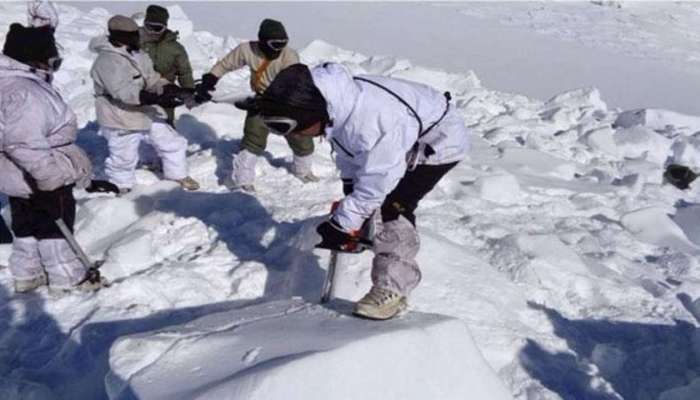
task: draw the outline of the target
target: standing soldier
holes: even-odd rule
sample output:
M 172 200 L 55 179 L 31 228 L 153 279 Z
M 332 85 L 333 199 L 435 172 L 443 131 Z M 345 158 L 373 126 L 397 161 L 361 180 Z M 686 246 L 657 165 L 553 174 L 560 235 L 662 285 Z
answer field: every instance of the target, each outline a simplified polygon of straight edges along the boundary
M 52 289 L 67 290 L 78 288 L 94 290 L 100 287 L 99 282 L 86 281 L 87 271 L 69 245 L 55 222 L 60 219 L 72 230 L 75 219 L 76 205 L 72 188 L 77 185 L 84 187 L 89 183 L 92 168 L 88 157 L 75 143 L 78 129 L 75 115 L 51 83 L 53 74 L 60 67 L 61 61 L 51 25 L 27 28 L 15 23 L 10 26 L 0 58 L 0 151 L 0 192 L 9 196 L 13 232 L 15 237 L 9 262 L 16 292 L 28 292 L 48 283 Z
M 150 5 L 147 9 L 143 27 L 140 29 L 141 47 L 151 58 L 155 71 L 172 83 L 177 82 L 181 88 L 194 91 L 194 82 L 189 57 L 184 47 L 177 41 L 179 33 L 171 31 L 167 27 L 169 16 L 167 9 L 157 5 Z M 174 108 L 165 108 L 168 124 L 174 127 Z
M 245 66 L 250 68 L 250 86 L 257 96 L 261 95 L 280 71 L 290 65 L 299 63 L 299 57 L 296 51 L 288 47 L 288 37 L 285 29 L 281 22 L 265 18 L 261 23 L 258 34 L 258 41 L 245 42 L 239 45 L 213 67 L 210 72 L 203 75 L 201 84 L 196 87 L 196 101 L 200 103 L 211 99 L 209 92 L 213 91 L 219 79 L 227 73 Z M 237 188 L 247 191 L 254 191 L 255 167 L 258 157 L 265 151 L 269 132 L 259 117 L 250 107 L 254 102 L 252 98 L 235 104 L 236 106 L 247 111 L 241 149 L 234 159 L 232 179 Z M 286 139 L 294 154 L 292 173 L 305 183 L 319 180 L 311 171 L 311 156 L 314 150 L 313 139 L 306 137 L 291 137 Z
M 165 122 L 163 108 L 172 108 L 183 104 L 183 95 L 180 88 L 164 79 L 153 68 L 152 60 L 140 50 L 140 38 L 137 24 L 128 17 L 117 15 L 108 20 L 109 35 L 95 38 L 90 42 L 90 49 L 98 55 L 91 69 L 91 75 L 95 88 L 96 113 L 101 135 L 107 139 L 110 154 L 105 163 L 105 172 L 110 182 L 119 187 L 122 192 L 128 192 L 135 183 L 135 171 L 139 158 L 138 148 L 141 141 L 145 140 L 152 144 L 162 161 L 164 178 L 178 182 L 185 190 L 198 190 L 199 184 L 187 174 L 187 161 L 186 157 L 187 141 Z

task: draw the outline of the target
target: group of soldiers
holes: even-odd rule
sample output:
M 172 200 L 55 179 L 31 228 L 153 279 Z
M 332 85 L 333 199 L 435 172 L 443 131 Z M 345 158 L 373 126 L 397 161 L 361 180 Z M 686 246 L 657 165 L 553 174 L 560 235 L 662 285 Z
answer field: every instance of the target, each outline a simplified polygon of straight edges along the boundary
M 175 129 L 175 107 L 186 104 L 192 107 L 210 100 L 219 80 L 229 72 L 246 67 L 250 69 L 250 88 L 256 96 L 262 94 L 281 70 L 300 61 L 297 52 L 287 46 L 289 38 L 282 23 L 268 18 L 261 22 L 257 40 L 244 43 L 236 47 L 201 77 L 200 82 L 196 86 L 186 49 L 177 41 L 177 34 L 168 29 L 169 14 L 166 8 L 156 5 L 147 7 L 143 26 L 139 27 L 133 19 L 117 15 L 108 20 L 109 36 L 92 39 L 90 49 L 98 54 L 90 74 L 95 84 L 97 117 L 101 134 L 108 140 L 110 154 L 105 165 L 105 173 L 109 182 L 116 185 L 120 193 L 128 192 L 135 183 L 135 169 L 138 163 L 138 146 L 143 139 L 149 142 L 161 158 L 164 178 L 179 182 L 185 190 L 198 190 L 199 184 L 187 175 L 186 156 L 187 141 Z M 236 103 L 238 107 L 247 111 L 241 147 L 233 162 L 232 180 L 234 188 L 254 192 L 255 164 L 265 150 L 269 132 L 251 107 L 253 96 Z M 311 156 L 315 148 L 311 138 L 287 138 L 294 155 L 292 173 L 304 182 L 313 182 L 319 180 L 311 171 Z M 142 76 L 137 81 L 130 78 L 134 76 Z
M 232 179 L 236 190 L 254 192 L 255 164 L 265 149 L 269 132 L 284 136 L 294 154 L 292 173 L 304 182 L 319 181 L 310 169 L 315 137 L 325 137 L 333 148 L 345 195 L 337 204 L 329 218 L 317 227 L 318 247 L 338 252 L 357 252 L 370 248 L 375 254 L 372 265 L 372 288 L 355 306 L 356 315 L 374 319 L 392 318 L 406 308 L 408 296 L 422 278 L 416 261 L 420 240 L 415 227 L 418 202 L 467 154 L 470 134 L 452 105 L 450 95 L 418 83 L 380 76 L 353 76 L 345 66 L 328 62 L 311 68 L 299 62 L 299 55 L 288 46 L 288 35 L 282 23 L 267 18 L 261 22 L 257 40 L 242 43 L 225 56 L 195 83 L 185 47 L 177 42 L 177 34 L 168 29 L 168 9 L 155 5 L 148 6 L 141 28 L 132 18 L 116 15 L 108 20 L 108 35 L 93 38 L 89 48 L 98 55 L 90 72 L 95 87 L 95 105 L 99 132 L 108 142 L 109 154 L 104 167 L 106 180 L 92 180 L 92 167 L 86 154 L 75 144 L 77 125 L 75 116 L 50 82 L 61 62 L 54 35 L 59 18 L 49 2 L 36 1 L 30 4 L 29 26 L 11 24 L 0 60 L 0 130 L 2 141 L 0 152 L 0 191 L 9 197 L 14 238 L 10 266 L 16 292 L 28 292 L 45 285 L 57 290 L 96 290 L 102 284 L 80 260 L 55 222 L 60 220 L 72 231 L 75 218 L 74 186 L 93 192 L 127 193 L 134 185 L 140 144 L 144 139 L 154 147 L 162 162 L 163 178 L 178 182 L 185 190 L 199 190 L 199 184 L 187 174 L 187 140 L 175 130 L 175 108 L 186 104 L 191 108 L 211 100 L 221 77 L 244 66 L 250 68 L 250 86 L 254 95 L 235 104 L 247 112 L 241 147 L 233 162 Z

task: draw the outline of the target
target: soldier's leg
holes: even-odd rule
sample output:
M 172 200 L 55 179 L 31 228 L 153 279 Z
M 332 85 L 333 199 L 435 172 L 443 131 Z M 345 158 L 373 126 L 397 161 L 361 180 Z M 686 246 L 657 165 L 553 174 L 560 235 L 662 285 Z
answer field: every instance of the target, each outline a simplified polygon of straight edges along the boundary
M 304 182 L 314 182 L 320 180 L 312 173 L 312 157 L 314 150 L 314 145 L 313 138 L 309 137 L 287 136 L 286 139 L 293 152 L 294 156 L 292 168 L 292 173 Z
M 136 182 L 135 171 L 139 158 L 139 145 L 143 137 L 143 131 L 129 131 L 107 128 L 100 128 L 100 134 L 108 141 L 109 155 L 105 161 L 105 174 L 108 180 L 113 183 L 121 189 L 131 189 Z
M 259 116 L 248 114 L 246 116 L 243 139 L 241 145 L 241 150 L 234 157 L 233 164 L 232 179 L 235 185 L 242 188 L 251 189 L 255 179 L 255 167 L 258 158 L 265 150 L 269 133 Z

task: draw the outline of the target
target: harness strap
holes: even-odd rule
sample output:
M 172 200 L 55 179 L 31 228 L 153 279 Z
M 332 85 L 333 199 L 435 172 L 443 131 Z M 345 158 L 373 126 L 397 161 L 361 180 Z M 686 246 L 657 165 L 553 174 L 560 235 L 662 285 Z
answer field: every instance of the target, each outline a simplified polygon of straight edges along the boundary
M 265 58 L 261 64 L 255 71 L 255 72 L 253 80 L 253 86 L 258 93 L 262 92 L 260 85 L 264 72 L 266 71 L 269 66 L 271 61 L 266 58 Z
M 438 120 L 434 122 L 425 130 L 423 130 L 423 122 L 413 107 L 400 96 L 390 89 L 385 86 L 366 78 L 360 77 L 355 77 L 352 79 L 359 81 L 368 83 L 382 89 L 391 95 L 404 105 L 411 113 L 417 121 L 419 125 L 418 138 L 422 137 L 428 133 L 444 119 L 449 110 L 450 102 L 452 98 L 450 92 L 443 92 L 446 100 L 446 105 L 445 110 Z

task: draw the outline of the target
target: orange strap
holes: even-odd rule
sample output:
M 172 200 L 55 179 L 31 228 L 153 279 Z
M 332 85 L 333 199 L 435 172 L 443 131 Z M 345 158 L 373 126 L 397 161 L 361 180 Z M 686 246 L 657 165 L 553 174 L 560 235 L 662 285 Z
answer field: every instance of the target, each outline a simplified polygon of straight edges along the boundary
M 268 67 L 271 61 L 265 58 L 261 64 L 255 72 L 253 83 L 253 87 L 255 88 L 255 91 L 259 93 L 262 92 L 260 85 L 260 82 L 264 73 Z

